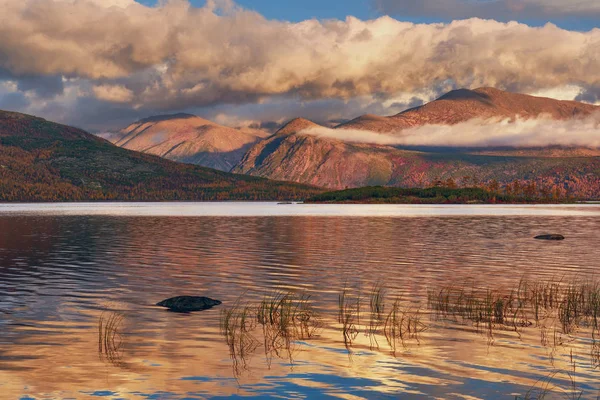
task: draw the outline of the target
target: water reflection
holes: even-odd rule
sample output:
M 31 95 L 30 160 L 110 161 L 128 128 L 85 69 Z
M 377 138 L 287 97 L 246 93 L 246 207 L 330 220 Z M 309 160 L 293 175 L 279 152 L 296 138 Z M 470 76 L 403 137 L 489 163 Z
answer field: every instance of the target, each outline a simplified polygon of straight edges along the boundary
M 585 395 L 595 399 L 598 388 L 598 333 L 589 321 L 574 329 L 565 329 L 558 315 L 543 319 L 548 310 L 540 306 L 537 317 L 523 314 L 511 292 L 524 276 L 531 283 L 594 277 L 600 252 L 596 242 L 597 216 L 492 217 L 488 216 L 419 218 L 307 217 L 188 217 L 63 216 L 35 215 L 0 216 L 0 391 L 11 397 L 82 397 L 98 392 L 126 398 L 256 395 L 362 397 L 398 397 L 483 398 L 524 396 L 539 381 L 552 377 L 552 386 L 569 388 L 569 373 Z M 489 315 L 465 309 L 465 301 L 450 303 L 442 310 L 427 306 L 432 292 L 448 286 L 452 281 L 482 290 L 493 287 L 498 295 L 479 307 L 492 307 Z M 205 295 L 222 300 L 224 305 L 201 313 L 178 315 L 152 305 L 172 295 Z M 223 312 L 234 309 L 231 326 L 245 333 L 231 338 L 223 334 Z M 568 239 L 559 243 L 536 242 L 530 238 L 544 232 L 560 232 Z M 373 299 L 380 287 L 381 300 Z M 478 314 L 468 319 L 466 312 Z

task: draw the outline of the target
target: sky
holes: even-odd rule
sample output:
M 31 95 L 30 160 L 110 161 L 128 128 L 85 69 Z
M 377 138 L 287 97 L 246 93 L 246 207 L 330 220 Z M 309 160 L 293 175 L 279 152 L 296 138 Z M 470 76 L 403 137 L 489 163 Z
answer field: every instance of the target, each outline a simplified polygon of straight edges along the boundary
M 0 0 L 0 99 L 0 109 L 23 112 L 97 132 L 118 129 L 149 115 L 190 112 L 229 126 L 274 126 L 299 115 L 325 124 L 346 120 L 366 113 L 390 115 L 431 100 L 452 89 L 487 86 L 562 99 L 600 103 L 600 0 L 326 0 L 281 1 L 267 0 L 139 0 Z

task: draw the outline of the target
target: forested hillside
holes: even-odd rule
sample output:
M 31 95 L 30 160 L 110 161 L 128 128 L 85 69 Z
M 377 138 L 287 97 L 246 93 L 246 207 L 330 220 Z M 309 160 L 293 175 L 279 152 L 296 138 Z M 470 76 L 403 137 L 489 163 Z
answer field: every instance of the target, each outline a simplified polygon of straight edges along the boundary
M 302 199 L 321 191 L 317 188 L 293 183 L 270 181 L 266 179 L 226 173 L 207 168 L 176 163 L 156 156 L 139 153 L 117 147 L 107 141 L 75 128 L 58 124 L 39 118 L 17 113 L 0 111 L 0 201 L 83 201 L 106 200 L 148 201 L 185 200 L 263 200 Z

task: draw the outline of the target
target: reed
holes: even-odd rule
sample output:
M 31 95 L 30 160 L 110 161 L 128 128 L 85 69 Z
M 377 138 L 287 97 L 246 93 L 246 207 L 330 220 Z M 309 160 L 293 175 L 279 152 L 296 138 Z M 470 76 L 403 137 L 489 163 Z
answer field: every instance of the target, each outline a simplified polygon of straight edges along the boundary
M 528 390 L 524 396 L 515 396 L 515 400 L 542 400 L 547 398 L 554 391 L 555 387 L 552 383 L 553 379 L 557 372 L 553 372 L 548 376 L 539 380 Z
M 298 296 L 292 293 L 286 292 L 278 292 L 270 296 L 266 296 L 257 307 L 256 316 L 258 323 L 274 331 L 277 336 L 281 336 L 296 340 L 309 338 L 313 336 L 319 325 L 319 321 L 310 301 L 310 296 L 303 294 Z
M 359 290 L 355 296 L 351 296 L 347 287 L 343 288 L 338 297 L 338 321 L 341 325 L 343 341 L 349 351 L 360 331 L 364 331 L 365 336 L 370 340 L 370 348 L 379 348 L 379 340 L 383 336 L 394 353 L 399 342 L 404 346 L 406 340 L 414 339 L 419 342 L 418 335 L 428 328 L 422 321 L 422 314 L 420 308 L 415 309 L 406 305 L 398 298 L 393 302 L 389 311 L 385 312 L 387 306 L 386 299 L 387 289 L 380 283 L 376 283 L 371 289 L 368 296 L 369 315 L 368 320 L 361 324 L 361 295 Z
M 247 366 L 247 360 L 262 344 L 258 338 L 262 332 L 262 343 L 269 366 L 273 357 L 288 358 L 292 363 L 292 345 L 294 341 L 312 338 L 320 325 L 320 321 L 311 304 L 310 296 L 304 295 L 296 295 L 290 292 L 278 292 L 266 296 L 258 304 L 242 303 L 240 298 L 231 307 L 222 309 L 220 317 L 220 329 L 230 350 L 230 354 L 234 364 L 234 371 L 238 376 Z
M 392 351 L 395 352 L 399 341 L 405 347 L 405 340 L 414 339 L 419 343 L 419 334 L 428 328 L 421 320 L 421 314 L 420 309 L 413 310 L 409 307 L 404 307 L 399 297 L 394 302 L 385 320 L 383 331 L 385 337 Z
M 116 366 L 123 366 L 123 336 L 121 331 L 121 327 L 124 316 L 122 313 L 116 312 L 107 313 L 103 312 L 99 318 L 98 327 L 98 351 L 100 359 L 104 360 Z
M 350 297 L 348 288 L 345 285 L 338 297 L 338 321 L 342 327 L 343 340 L 346 347 L 349 350 L 352 343 L 356 338 L 358 334 L 357 324 L 359 324 L 360 320 L 361 298 L 359 290 L 354 300 Z
M 598 329 L 600 321 L 600 283 L 596 282 L 589 283 L 574 281 L 567 284 L 563 281 L 537 282 L 531 283 L 522 279 L 517 287 L 511 290 L 491 289 L 480 289 L 456 286 L 452 285 L 428 291 L 428 307 L 442 317 L 448 318 L 459 317 L 479 324 L 484 323 L 504 326 L 523 327 L 533 324 L 532 319 L 538 326 L 543 321 L 548 319 L 557 318 L 563 333 L 570 334 L 580 326 L 590 326 Z
M 369 299 L 370 297 L 369 307 L 370 305 L 369 323 L 365 328 L 365 333 L 369 339 L 371 348 L 379 348 L 379 344 L 377 338 L 379 332 L 384 322 L 385 301 L 386 289 L 380 282 L 376 282 L 371 289 Z
M 221 309 L 220 320 L 220 329 L 228 347 L 233 364 L 234 374 L 237 377 L 241 375 L 242 371 L 247 369 L 247 363 L 250 356 L 258 347 L 259 343 L 252 333 L 255 326 L 254 320 L 251 316 L 252 308 L 247 304 L 241 304 L 241 297 L 230 307 Z
M 378 281 L 372 288 L 370 294 L 370 307 L 371 313 L 380 317 L 382 316 L 385 310 L 385 298 L 386 290 L 384 286 Z
M 585 394 L 587 398 L 591 398 L 591 393 L 587 393 L 581 388 L 576 379 L 575 370 L 575 364 L 573 363 L 572 370 L 568 371 L 555 371 L 551 373 L 546 377 L 539 380 L 522 396 L 515 396 L 515 400 L 542 400 L 550 397 L 555 398 L 560 395 L 558 398 L 563 398 L 567 400 L 581 400 Z M 600 399 L 600 396 L 595 397 Z

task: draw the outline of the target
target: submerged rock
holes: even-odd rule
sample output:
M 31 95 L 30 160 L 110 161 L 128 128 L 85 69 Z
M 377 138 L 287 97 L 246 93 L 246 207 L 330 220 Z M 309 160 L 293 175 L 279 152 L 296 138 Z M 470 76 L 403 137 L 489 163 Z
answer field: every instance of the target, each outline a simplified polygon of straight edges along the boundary
M 165 307 L 174 312 L 189 312 L 206 310 L 223 303 L 221 301 L 212 299 L 207 297 L 187 296 L 179 296 L 163 300 L 155 305 Z
M 556 234 L 548 234 L 546 235 L 540 235 L 535 237 L 535 239 L 542 240 L 547 240 L 556 241 L 563 240 L 566 238 L 562 235 Z

